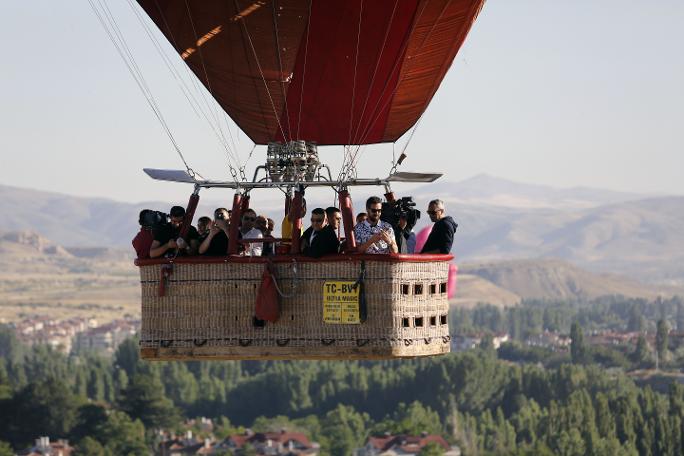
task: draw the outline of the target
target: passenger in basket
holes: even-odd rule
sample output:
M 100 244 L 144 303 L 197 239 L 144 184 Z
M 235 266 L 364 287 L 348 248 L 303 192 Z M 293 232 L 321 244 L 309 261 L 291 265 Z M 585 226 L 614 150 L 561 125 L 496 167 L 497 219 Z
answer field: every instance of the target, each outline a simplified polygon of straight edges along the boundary
M 197 225 L 197 229 L 199 234 L 199 241 L 200 245 L 208 235 L 211 227 L 212 222 L 210 217 L 203 216 L 198 219 Z
M 367 220 L 367 214 L 364 212 L 359 212 L 356 217 L 356 221 L 357 225 Z
M 256 218 L 257 220 L 256 212 L 251 209 L 247 209 L 242 216 L 242 224 L 239 231 L 242 239 L 263 239 L 263 234 L 259 230 L 255 228 Z M 263 244 L 260 242 L 255 242 L 244 245 L 244 256 L 261 256 L 263 248 Z
M 272 238 L 271 232 L 269 229 L 269 224 L 268 220 L 265 216 L 259 215 L 256 220 L 256 227 L 262 234 L 265 240 L 271 238 Z M 261 256 L 271 256 L 275 254 L 275 247 L 273 242 L 264 242 Z
M 415 254 L 416 236 L 408 224 L 407 214 L 402 214 L 399 218 L 397 228 L 395 231 L 395 238 L 397 242 L 399 253 L 406 254 Z
M 341 225 L 342 217 L 341 213 L 339 209 L 333 206 L 331 206 L 325 210 L 329 226 L 330 226 L 339 238 L 339 230 Z
M 450 254 L 452 246 L 454 234 L 458 225 L 451 217 L 445 214 L 445 207 L 442 200 L 437 199 L 430 201 L 427 212 L 431 220 L 434 224 L 432 229 L 420 253 L 428 254 L 433 253 Z
M 284 239 L 292 239 L 292 221 L 297 215 L 293 213 L 294 211 L 294 207 L 291 203 L 289 212 L 284 218 L 282 222 L 281 229 L 281 237 Z M 300 219 L 306 216 L 306 201 L 303 197 L 302 202 L 302 209 L 299 215 Z
M 154 239 L 150 249 L 150 258 L 157 258 L 163 256 L 188 255 L 192 255 L 197 254 L 199 234 L 195 228 L 190 225 L 185 238 L 180 237 L 180 231 L 185 215 L 185 209 L 180 206 L 173 206 L 170 212 L 170 223 L 164 225 L 154 230 Z
M 382 201 L 379 197 L 373 196 L 366 201 L 367 220 L 357 224 L 354 230 L 357 246 L 357 253 L 379 254 L 397 253 L 398 250 L 393 229 L 389 223 L 380 220 L 382 209 Z
M 136 252 L 138 259 L 144 259 L 149 258 L 150 248 L 154 238 L 153 234 L 154 218 L 157 212 L 147 209 L 143 209 L 139 214 L 139 218 L 140 230 L 132 241 L 132 244 Z
M 327 224 L 326 219 L 326 212 L 321 208 L 317 208 L 312 211 L 311 218 L 311 226 L 304 233 L 302 237 L 301 250 L 303 254 L 314 258 L 318 258 L 324 255 L 339 253 L 339 241 L 336 234 L 331 225 Z
M 212 256 L 227 256 L 230 225 L 230 211 L 225 208 L 217 208 L 214 212 L 214 221 L 207 236 L 199 247 L 199 253 L 203 255 Z

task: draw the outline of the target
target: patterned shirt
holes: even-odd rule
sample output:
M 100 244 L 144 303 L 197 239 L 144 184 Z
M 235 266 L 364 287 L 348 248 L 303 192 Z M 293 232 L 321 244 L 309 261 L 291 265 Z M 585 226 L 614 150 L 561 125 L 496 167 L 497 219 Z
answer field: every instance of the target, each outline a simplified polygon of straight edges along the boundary
M 374 235 L 383 230 L 389 231 L 390 238 L 394 238 L 394 232 L 392 226 L 388 223 L 380 220 L 377 225 L 373 226 L 372 227 L 367 220 L 360 223 L 355 226 L 354 230 L 357 246 L 365 243 Z M 387 254 L 391 253 L 389 245 L 383 240 L 379 240 L 369 246 L 365 253 L 372 254 Z

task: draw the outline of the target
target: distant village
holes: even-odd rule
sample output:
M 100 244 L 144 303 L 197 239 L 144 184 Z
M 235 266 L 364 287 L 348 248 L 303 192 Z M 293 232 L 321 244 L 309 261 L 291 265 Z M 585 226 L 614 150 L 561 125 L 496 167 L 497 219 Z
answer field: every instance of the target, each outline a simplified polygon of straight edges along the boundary
M 31 346 L 38 344 L 47 345 L 66 354 L 77 354 L 87 352 L 95 352 L 105 355 L 111 355 L 123 341 L 135 335 L 140 327 L 140 320 L 130 317 L 115 320 L 101 325 L 96 319 L 79 317 L 62 320 L 44 316 L 32 316 L 15 323 L 9 323 L 9 327 L 14 329 L 17 339 L 24 344 Z
M 215 424 L 208 417 L 195 420 L 189 420 L 185 422 L 186 431 L 180 435 L 161 430 L 157 432 L 154 456 L 221 455 L 236 455 L 251 454 L 269 456 L 317 456 L 320 452 L 320 445 L 310 440 L 305 434 L 284 429 L 274 432 L 254 432 L 248 429 L 239 434 L 231 435 L 222 439 L 216 439 L 212 433 Z M 424 433 L 416 436 L 388 434 L 368 437 L 363 447 L 354 450 L 353 456 L 390 456 L 417 455 L 428 445 L 438 446 L 444 456 L 461 456 L 461 450 L 457 445 L 449 445 L 442 436 Z M 77 454 L 77 448 L 70 445 L 68 441 L 60 439 L 53 441 L 46 435 L 36 439 L 34 445 L 17 453 L 17 456 L 71 456 Z

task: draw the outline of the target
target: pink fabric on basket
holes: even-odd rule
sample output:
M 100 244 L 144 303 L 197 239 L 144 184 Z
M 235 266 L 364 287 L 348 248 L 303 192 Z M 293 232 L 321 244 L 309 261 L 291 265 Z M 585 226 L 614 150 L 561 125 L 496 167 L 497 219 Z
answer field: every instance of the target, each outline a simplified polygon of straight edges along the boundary
M 447 286 L 448 300 L 454 297 L 456 293 L 457 287 L 457 276 L 458 268 L 456 264 L 450 262 L 449 267 L 448 282 Z
M 432 228 L 432 225 L 428 225 L 419 231 L 416 236 L 416 240 L 415 253 L 420 253 L 424 245 L 427 240 Z

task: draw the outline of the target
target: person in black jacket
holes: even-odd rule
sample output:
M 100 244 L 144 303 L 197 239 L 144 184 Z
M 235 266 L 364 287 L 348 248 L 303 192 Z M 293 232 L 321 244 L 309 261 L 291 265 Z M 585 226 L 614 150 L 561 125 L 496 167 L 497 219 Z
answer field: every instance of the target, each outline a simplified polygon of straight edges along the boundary
M 302 237 L 301 250 L 304 255 L 316 258 L 329 254 L 339 253 L 339 241 L 336 233 L 331 226 L 327 224 L 325 210 L 321 208 L 317 208 L 312 211 L 311 218 L 312 225 L 303 233 Z
M 427 212 L 434 223 L 432 230 L 421 251 L 422 254 L 440 253 L 445 254 L 449 254 L 452 247 L 454 234 L 458 225 L 451 217 L 446 215 L 443 201 L 438 199 L 430 201 Z

